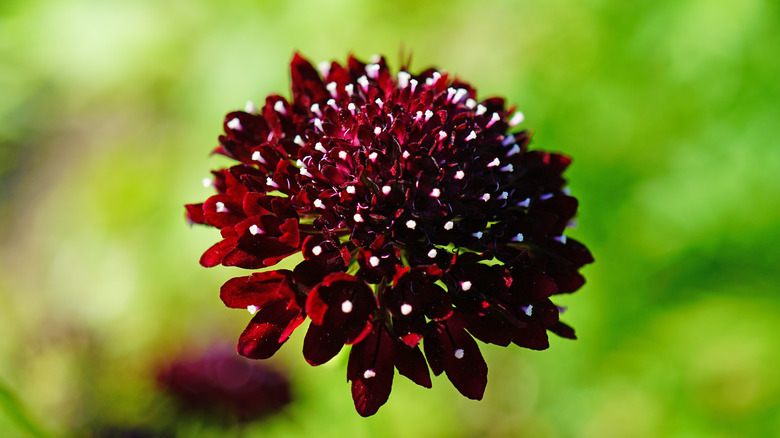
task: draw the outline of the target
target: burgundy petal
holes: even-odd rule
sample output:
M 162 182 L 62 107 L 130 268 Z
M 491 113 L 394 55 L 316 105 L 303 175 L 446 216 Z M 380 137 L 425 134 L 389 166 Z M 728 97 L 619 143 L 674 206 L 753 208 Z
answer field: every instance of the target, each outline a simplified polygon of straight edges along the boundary
M 390 394 L 394 372 L 393 360 L 394 342 L 381 326 L 377 326 L 364 341 L 353 346 L 349 357 L 348 374 L 348 380 L 352 382 L 351 386 L 353 399 L 357 412 L 364 417 L 372 415 L 386 402 Z
M 460 393 L 471 399 L 481 400 L 487 383 L 487 366 L 476 343 L 455 318 L 451 318 L 438 326 L 437 333 L 437 338 L 442 348 L 443 358 L 443 367 L 449 379 Z
M 295 296 L 291 276 L 291 272 L 286 270 L 277 270 L 257 273 L 244 277 L 238 277 L 228 280 L 222 287 L 220 291 L 220 297 L 227 307 L 236 308 L 246 308 L 251 305 L 261 309 L 267 303 L 279 300 L 289 300 Z
M 238 349 L 239 354 L 252 359 L 265 359 L 271 357 L 289 337 L 290 332 L 302 322 L 305 317 L 300 309 L 288 308 L 287 302 L 280 300 L 259 310 L 250 323 L 239 338 Z
M 221 241 L 209 248 L 202 256 L 200 260 L 200 264 L 205 267 L 212 267 L 221 264 L 226 255 L 232 251 L 237 243 L 237 238 L 229 238 Z
M 344 344 L 344 340 L 338 331 L 311 324 L 309 327 L 304 340 L 303 350 L 303 354 L 306 360 L 310 365 L 315 366 L 323 364 L 327 362 L 339 353 Z

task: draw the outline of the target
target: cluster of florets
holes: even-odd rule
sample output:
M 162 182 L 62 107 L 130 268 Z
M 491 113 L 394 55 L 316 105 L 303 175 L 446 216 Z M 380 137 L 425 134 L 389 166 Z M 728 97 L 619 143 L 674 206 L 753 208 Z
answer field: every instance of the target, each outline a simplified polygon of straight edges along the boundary
M 567 192 L 562 174 L 571 159 L 554 153 L 528 150 L 529 132 L 507 132 L 523 121 L 522 113 L 506 109 L 503 98 L 478 99 L 473 87 L 433 68 L 414 75 L 403 69 L 393 76 L 381 57 L 366 65 L 351 56 L 345 66 L 334 63 L 320 65 L 321 74 L 297 53 L 292 62 L 292 101 L 273 94 L 260 109 L 248 102 L 246 110 L 227 113 L 217 152 L 241 163 L 212 173 L 215 178 L 204 181 L 218 192 L 203 203 L 187 205 L 189 221 L 219 228 L 223 239 L 205 252 L 200 261 L 206 267 L 221 265 L 253 269 L 270 267 L 287 257 L 301 252 L 303 260 L 293 269 L 265 270 L 229 280 L 220 291 L 226 306 L 247 309 L 255 316 L 238 341 L 238 353 L 256 359 L 271 357 L 307 317 L 311 320 L 304 340 L 303 355 L 311 365 L 324 364 L 346 345 L 351 345 L 347 374 L 357 411 L 363 416 L 374 414 L 390 395 L 394 369 L 421 386 L 431 387 L 429 368 L 436 376 L 443 372 L 464 396 L 481 400 L 487 381 L 487 367 L 474 338 L 487 343 L 542 349 L 548 348 L 547 331 L 574 339 L 574 330 L 558 320 L 561 309 L 551 302 L 551 295 L 573 292 L 585 282 L 577 270 L 593 260 L 585 246 L 563 234 L 577 211 L 577 200 Z

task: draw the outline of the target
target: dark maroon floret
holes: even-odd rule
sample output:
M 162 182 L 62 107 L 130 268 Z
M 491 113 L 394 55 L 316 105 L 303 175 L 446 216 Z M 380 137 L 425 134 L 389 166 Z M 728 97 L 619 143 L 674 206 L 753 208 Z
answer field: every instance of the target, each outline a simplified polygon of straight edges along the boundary
M 476 341 L 544 350 L 548 345 L 547 331 L 574 340 L 574 330 L 559 320 L 560 309 L 550 300 L 557 294 L 575 292 L 585 282 L 578 270 L 593 260 L 586 247 L 565 235 L 577 210 L 577 199 L 569 195 L 562 174 L 571 162 L 567 156 L 529 149 L 530 132 L 515 129 L 524 119 L 500 98 L 479 99 L 471 85 L 431 68 L 414 75 L 404 69 L 393 75 L 381 57 L 367 64 L 351 56 L 345 66 L 334 62 L 316 69 L 297 53 L 292 60 L 292 101 L 272 94 L 259 109 L 250 102 L 245 110 L 228 113 L 216 152 L 240 162 L 232 167 L 216 171 L 208 182 L 218 192 L 202 203 L 187 205 L 188 221 L 220 228 L 222 239 L 204 253 L 200 264 L 209 267 L 220 264 L 250 269 L 268 268 L 299 252 L 304 259 L 292 270 L 267 270 L 227 281 L 220 294 L 227 307 L 246 308 L 255 316 L 239 340 L 238 352 L 253 359 L 272 356 L 305 319 L 311 319 L 304 341 L 303 354 L 312 366 L 325 363 L 350 344 L 348 375 L 357 412 L 371 416 L 389 397 L 394 370 L 422 386 L 431 387 L 429 368 L 436 375 L 443 372 L 464 396 L 481 400 L 487 381 L 487 368 Z

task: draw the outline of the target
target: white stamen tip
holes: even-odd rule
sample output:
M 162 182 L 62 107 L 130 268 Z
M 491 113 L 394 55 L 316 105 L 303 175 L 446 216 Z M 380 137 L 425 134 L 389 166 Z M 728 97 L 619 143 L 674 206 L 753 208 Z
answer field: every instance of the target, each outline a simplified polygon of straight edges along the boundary
M 322 250 L 321 246 L 317 245 L 312 248 L 312 252 L 315 256 L 319 256 L 322 252 Z
M 511 163 L 499 169 L 500 171 L 505 172 L 510 172 L 510 173 L 514 171 L 514 168 L 512 164 Z
M 534 305 L 529 304 L 528 306 L 523 309 L 527 316 L 532 316 L 533 306 Z
M 418 84 L 418 81 L 415 79 L 411 79 L 410 82 L 411 88 L 411 92 L 414 93 L 416 88 Z
M 313 204 L 316 208 L 323 209 L 325 208 L 324 204 L 321 199 L 318 199 L 314 200 Z
M 257 109 L 254 103 L 250 100 L 246 102 L 245 108 L 245 112 L 249 113 L 253 113 L 257 112 Z
M 513 134 L 509 134 L 509 135 L 505 137 L 502 141 L 502 145 L 507 146 L 514 143 L 516 139 Z
M 343 313 L 350 313 L 353 309 L 353 305 L 351 301 L 347 300 L 345 300 L 341 305 L 341 309 Z
M 392 188 L 390 186 L 386 185 L 381 188 L 383 194 L 387 195 L 391 192 Z
M 411 78 L 411 74 L 405 71 L 399 71 L 398 74 L 398 87 L 401 88 L 406 88 L 409 84 L 409 82 Z
M 444 140 L 448 135 L 445 131 L 442 130 L 441 132 L 440 130 L 438 135 L 440 140 Z
M 379 265 L 380 261 L 380 259 L 379 258 L 375 256 L 371 256 L 369 259 L 369 263 L 372 267 L 376 267 Z
M 530 198 L 526 198 L 525 200 L 517 204 L 520 206 L 527 208 L 530 206 Z
M 353 217 L 354 221 L 358 223 L 362 222 L 364 221 L 362 217 L 359 213 L 356 213 Z
M 351 186 L 351 185 L 346 187 L 346 192 L 349 194 L 355 194 L 356 192 L 355 186 Z
M 521 123 L 526 119 L 524 119 L 524 115 L 523 113 L 518 111 L 512 117 L 509 122 L 510 127 L 514 127 Z
M 483 232 L 479 231 L 475 233 L 472 233 L 472 235 L 478 239 L 481 239 L 483 236 Z
M 283 101 L 279 100 L 274 105 L 274 110 L 279 113 L 286 115 L 287 113 Z
M 317 66 L 318 70 L 323 77 L 327 76 L 329 74 L 331 66 L 331 63 L 327 61 L 323 61 L 317 64 Z
M 260 153 L 260 151 L 254 151 L 252 155 L 252 159 L 253 161 L 257 161 L 263 164 L 267 164 L 267 163 Z
M 509 195 L 508 192 L 505 191 L 501 193 L 501 195 L 497 198 L 503 200 L 507 199 Z
M 202 183 L 204 187 L 209 187 L 214 185 L 212 184 L 214 184 L 210 178 L 203 178 Z
M 464 282 L 460 282 L 461 289 L 464 291 L 467 291 L 471 289 L 472 285 L 473 284 L 469 281 L 462 281 Z
M 348 156 L 347 152 L 343 150 L 341 151 L 339 151 L 338 156 L 341 160 L 346 160 Z
M 434 113 L 430 110 L 426 110 L 424 114 L 425 119 L 426 121 L 430 120 L 433 116 Z
M 427 254 L 428 257 L 434 259 L 437 255 L 438 254 L 436 249 L 431 249 Z
M 380 127 L 375 127 L 374 132 L 375 135 L 379 135 L 382 131 L 382 128 Z
M 321 132 L 324 132 L 322 120 L 318 118 L 315 118 L 314 121 L 315 128 Z
M 485 114 L 487 112 L 487 108 L 484 105 L 480 104 L 478 104 L 475 113 L 477 116 Z
M 330 99 L 326 102 L 328 106 L 329 106 L 336 110 L 339 110 L 339 108 L 336 103 L 335 99 Z
M 376 373 L 372 370 L 368 369 L 370 370 L 366 370 L 363 374 L 364 379 L 368 379 L 372 378 L 376 376 Z
M 345 90 L 350 97 L 354 94 L 354 84 L 350 84 L 352 83 L 345 85 Z
M 564 235 L 562 235 L 554 237 L 554 239 L 564 244 L 566 243 L 567 239 L 568 238 Z
M 349 103 L 347 106 L 348 109 L 353 115 L 356 109 L 356 105 L 353 103 Z
M 248 307 L 247 305 L 247 309 L 250 314 L 254 315 L 259 309 L 257 306 L 253 305 L 249 305 Z
M 481 198 L 483 201 L 487 202 L 491 197 L 489 193 L 485 193 Z
M 405 315 L 409 315 L 412 311 L 413 310 L 412 306 L 406 303 L 405 303 L 401 305 L 400 309 L 402 314 Z
M 406 227 L 410 229 L 415 229 L 416 227 L 416 223 L 415 221 L 410 219 L 411 220 L 406 221 Z
M 380 66 L 377 64 L 368 64 L 365 69 L 368 76 L 372 78 L 373 79 L 377 79 L 379 75 Z
M 464 357 L 464 350 L 462 349 L 456 349 L 454 353 L 454 356 L 458 359 L 460 359 Z
M 451 221 L 447 221 L 443 226 L 445 230 L 452 230 L 454 226 L 454 223 Z
M 320 107 L 318 103 L 313 103 L 310 108 L 311 112 L 315 114 L 319 117 L 322 117 L 322 113 L 320 109 Z
M 234 118 L 227 122 L 227 126 L 229 129 L 241 131 L 242 130 L 242 126 L 239 119 L 238 118 Z
M 266 180 L 266 185 L 271 187 L 278 188 L 279 188 L 279 186 L 271 177 L 267 177 Z
M 477 105 L 477 103 L 474 99 L 470 98 L 468 99 L 467 99 L 465 103 L 466 107 L 470 109 L 474 109 Z
M 497 113 L 493 113 L 490 120 L 489 121 L 486 125 L 486 127 L 490 127 L 491 126 L 500 120 L 500 115 Z
M 331 96 L 335 98 L 337 95 L 337 83 L 335 82 L 331 82 L 326 85 L 326 89 L 328 90 L 331 95 Z
M 264 232 L 255 224 L 254 224 L 249 227 L 249 232 L 253 235 L 261 234 Z
M 316 150 L 322 153 L 327 153 L 327 151 L 323 146 L 321 142 L 317 142 L 315 145 L 315 150 Z
M 472 130 L 469 135 L 465 138 L 465 141 L 469 141 L 473 140 L 477 138 L 477 136 L 476 132 Z
M 456 91 L 454 88 L 450 87 L 447 90 L 447 96 L 446 101 L 449 102 L 451 101 L 454 96 L 456 92 Z
M 521 242 L 524 240 L 524 236 L 522 233 L 518 233 L 515 237 L 510 240 L 514 241 Z
M 457 170 L 455 176 L 453 177 L 457 180 L 460 180 L 464 178 L 465 176 L 465 172 L 461 170 Z
M 402 154 L 403 158 L 405 159 L 409 158 L 410 154 L 408 151 L 404 151 Z
M 439 188 L 435 188 L 430 192 L 430 196 L 436 198 L 438 198 L 441 194 L 441 192 Z
M 300 146 L 304 146 L 305 144 L 305 143 L 300 135 L 296 135 L 293 141 L 294 141 L 294 143 Z
M 367 80 L 366 76 L 360 76 L 357 80 L 358 83 L 364 91 L 366 91 L 369 85 L 368 78 Z
M 487 166 L 488 167 L 495 167 L 499 165 L 500 165 L 500 161 L 498 158 L 494 158 Z
M 457 103 L 461 101 L 468 93 L 468 90 L 461 88 L 459 89 L 458 89 L 453 99 L 453 103 Z
M 507 157 L 514 155 L 522 151 L 519 145 L 515 144 L 514 144 L 512 148 L 507 152 Z
M 378 157 L 378 156 L 377 152 L 371 152 L 368 157 L 372 162 L 375 162 Z
M 215 205 L 216 212 L 221 213 L 225 213 L 229 211 L 223 202 L 216 202 Z

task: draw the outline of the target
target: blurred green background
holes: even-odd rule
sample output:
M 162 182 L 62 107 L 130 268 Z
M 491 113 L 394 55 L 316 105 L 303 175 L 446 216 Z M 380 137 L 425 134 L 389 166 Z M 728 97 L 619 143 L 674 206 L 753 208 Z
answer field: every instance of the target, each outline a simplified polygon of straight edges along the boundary
M 2 0 L 0 12 L 0 437 L 85 436 L 105 426 L 174 431 L 178 436 L 455 437 L 780 437 L 780 268 L 780 5 L 767 0 L 545 1 L 368 1 Z M 355 414 L 345 377 L 345 355 L 319 368 L 308 367 L 301 355 L 302 329 L 269 363 L 291 375 L 296 400 L 280 415 L 237 429 L 179 418 L 154 385 L 154 366 L 175 352 L 194 351 L 216 342 L 233 343 L 251 316 L 222 306 L 218 286 L 244 270 L 200 267 L 197 258 L 218 238 L 216 230 L 186 226 L 182 204 L 202 201 L 211 193 L 200 181 L 228 160 L 210 156 L 225 113 L 275 92 L 289 96 L 288 64 L 295 49 L 315 62 L 385 54 L 392 68 L 398 68 L 400 50 L 413 53 L 413 72 L 434 64 L 474 84 L 482 98 L 501 94 L 526 114 L 525 127 L 535 130 L 533 147 L 564 152 L 575 159 L 567 174 L 573 194 L 580 199 L 579 226 L 569 234 L 588 244 L 597 261 L 583 270 L 589 282 L 579 293 L 558 298 L 580 338 L 576 343 L 555 338 L 547 352 L 484 346 L 490 371 L 484 401 L 466 401 L 441 375 L 429 391 L 397 377 L 390 400 L 374 417 L 364 419 Z

